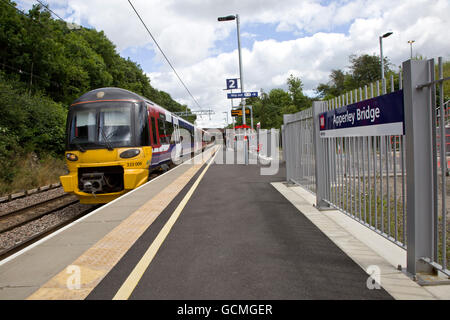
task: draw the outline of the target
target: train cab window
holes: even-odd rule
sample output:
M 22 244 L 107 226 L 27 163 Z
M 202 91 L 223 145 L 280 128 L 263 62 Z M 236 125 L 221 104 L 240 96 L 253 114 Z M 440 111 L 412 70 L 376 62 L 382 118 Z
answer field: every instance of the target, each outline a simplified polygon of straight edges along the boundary
M 139 105 L 137 114 L 136 129 L 136 141 L 137 145 L 142 146 L 150 146 L 149 125 L 147 111 L 147 109 L 145 105 Z
M 95 141 L 95 131 L 97 126 L 96 123 L 96 110 L 88 110 L 86 111 L 82 111 L 78 112 L 74 118 L 74 123 L 72 137 L 81 141 L 85 141 L 87 142 L 91 141 Z
M 106 141 L 110 142 L 114 142 L 131 141 L 131 116 L 130 107 L 108 107 L 100 109 L 100 126 L 99 130 L 102 131 L 99 137 L 99 141 L 102 142 Z
M 166 129 L 166 118 L 164 114 L 160 113 L 159 115 L 158 122 L 159 135 L 161 144 L 169 144 L 170 142 L 170 136 L 168 136 Z

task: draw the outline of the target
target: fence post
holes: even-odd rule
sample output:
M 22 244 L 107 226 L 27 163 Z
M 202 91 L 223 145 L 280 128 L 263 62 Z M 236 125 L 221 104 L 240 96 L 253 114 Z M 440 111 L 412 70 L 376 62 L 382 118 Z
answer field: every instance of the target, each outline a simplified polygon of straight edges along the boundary
M 418 272 L 429 272 L 433 268 L 419 259 L 432 256 L 433 185 L 432 156 L 432 123 L 431 92 L 429 86 L 419 89 L 415 87 L 430 81 L 427 61 L 406 60 L 403 64 L 404 80 L 403 87 L 405 114 L 406 152 L 407 194 L 407 272 L 414 275 Z
M 324 201 L 327 184 L 326 176 L 325 171 L 327 167 L 327 161 L 324 148 L 326 146 L 320 137 L 319 113 L 326 111 L 325 103 L 320 101 L 314 101 L 312 106 L 313 126 L 313 141 L 315 160 L 315 172 L 316 194 L 316 206 L 319 210 L 329 208 L 329 204 Z
M 281 137 L 280 146 L 282 150 L 282 158 L 280 162 L 285 162 L 286 157 L 285 144 L 285 125 L 281 125 Z
M 292 169 L 293 162 L 292 161 L 293 159 L 292 154 L 293 150 L 292 149 L 293 147 L 291 141 L 292 137 L 291 136 L 291 126 L 292 126 L 289 122 L 291 118 L 291 114 L 284 114 L 283 117 L 283 127 L 284 137 L 285 139 L 283 143 L 283 153 L 286 166 L 286 181 L 290 181 L 291 177 L 293 176 Z

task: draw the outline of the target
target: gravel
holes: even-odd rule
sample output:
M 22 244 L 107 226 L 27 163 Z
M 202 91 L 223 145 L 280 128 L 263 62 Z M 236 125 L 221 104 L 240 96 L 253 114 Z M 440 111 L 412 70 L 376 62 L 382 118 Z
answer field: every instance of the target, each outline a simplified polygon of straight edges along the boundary
M 57 197 L 64 194 L 64 191 L 62 187 L 61 187 L 35 194 L 22 198 L 11 201 L 10 202 L 0 203 L 0 216 L 1 216 L 9 212 L 29 206 L 31 204 L 44 201 L 50 199 Z
M 4 233 L 0 234 L 0 251 L 4 250 L 24 241 L 35 235 L 61 223 L 77 216 L 81 212 L 87 209 L 95 207 L 91 205 L 77 203 L 60 210 L 24 225 Z

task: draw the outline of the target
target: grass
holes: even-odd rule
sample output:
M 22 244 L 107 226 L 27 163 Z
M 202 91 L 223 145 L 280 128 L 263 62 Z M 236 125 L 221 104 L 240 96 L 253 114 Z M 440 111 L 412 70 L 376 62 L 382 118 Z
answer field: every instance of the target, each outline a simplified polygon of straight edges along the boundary
M 64 159 L 60 159 L 49 156 L 45 156 L 40 160 L 33 152 L 23 157 L 14 161 L 14 166 L 11 165 L 14 177 L 11 182 L 0 179 L 0 196 L 6 195 L 11 193 L 18 192 L 25 190 L 29 190 L 37 187 L 59 182 L 59 176 L 66 174 L 67 171 Z
M 344 177 L 344 187 L 331 187 L 331 192 L 334 198 L 336 189 L 338 196 L 335 205 L 342 210 L 359 219 L 361 214 L 361 220 L 388 236 L 394 241 L 396 240 L 406 246 L 406 225 L 404 229 L 404 220 L 407 224 L 407 220 L 403 213 L 403 204 L 401 188 L 401 182 L 397 181 L 397 199 L 394 198 L 393 190 L 391 190 L 389 203 L 387 200 L 386 189 L 386 179 L 383 179 L 383 194 L 381 199 L 380 194 L 380 179 L 377 177 L 376 199 L 373 184 L 373 178 L 369 187 L 367 179 L 366 182 L 366 194 L 363 193 L 363 180 L 360 181 L 360 191 L 358 191 L 357 181 L 355 191 L 353 187 L 354 182 L 349 177 L 348 182 L 348 205 L 347 202 L 347 190 Z M 442 264 L 442 216 L 439 212 L 438 219 L 438 257 L 437 262 Z M 450 233 L 448 229 L 448 221 L 447 221 L 446 250 L 446 255 L 447 269 L 450 265 Z M 395 218 L 395 208 L 397 208 L 397 218 Z M 359 204 L 359 196 L 361 199 L 361 207 Z M 392 180 L 390 187 L 394 186 Z M 388 216 L 388 204 L 390 213 Z M 383 209 L 383 216 L 380 214 Z M 364 202 L 366 205 L 364 211 Z M 407 211 L 405 207 L 405 215 Z

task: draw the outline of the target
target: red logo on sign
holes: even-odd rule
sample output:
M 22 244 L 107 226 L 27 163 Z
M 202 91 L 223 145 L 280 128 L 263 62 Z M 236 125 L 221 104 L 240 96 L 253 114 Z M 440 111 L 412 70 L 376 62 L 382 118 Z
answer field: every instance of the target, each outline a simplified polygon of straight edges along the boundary
M 320 118 L 320 129 L 324 129 L 325 127 L 325 119 L 324 115 L 321 115 Z

